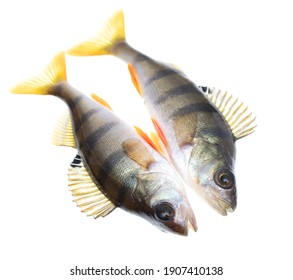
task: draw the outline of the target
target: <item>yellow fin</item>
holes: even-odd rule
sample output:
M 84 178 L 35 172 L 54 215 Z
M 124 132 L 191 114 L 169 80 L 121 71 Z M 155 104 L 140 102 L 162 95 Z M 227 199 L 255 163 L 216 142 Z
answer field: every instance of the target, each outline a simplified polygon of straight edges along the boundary
M 93 216 L 96 218 L 100 217 L 104 217 L 116 208 L 116 207 L 100 190 L 100 186 L 94 183 L 91 177 L 84 166 L 82 164 L 77 167 L 70 167 L 68 171 L 69 188 L 72 193 L 74 200 L 81 209 L 81 211 L 85 213 L 89 216 Z
M 65 55 L 63 51 L 55 56 L 49 65 L 44 70 L 42 74 L 20 83 L 10 90 L 12 93 L 23 94 L 38 94 L 43 95 L 48 94 L 51 87 L 62 81 L 67 81 L 66 74 L 66 70 Z
M 76 148 L 76 144 L 72 126 L 71 114 L 70 116 L 69 110 L 66 110 L 59 119 L 56 124 L 52 138 L 52 142 L 54 145 L 61 146 L 66 146 Z
M 226 92 L 224 94 L 221 90 L 211 89 L 207 88 L 206 92 L 208 92 L 208 96 L 225 118 L 236 140 L 244 137 L 254 132 L 256 125 L 255 120 L 256 118 L 248 111 L 248 107 L 244 105 L 244 104 L 234 97 Z
M 126 155 L 137 163 L 144 168 L 147 169 L 150 164 L 156 161 L 150 152 L 143 143 L 142 141 L 137 138 L 132 138 L 125 140 L 123 143 L 123 148 Z
M 112 49 L 115 44 L 122 41 L 125 41 L 124 22 L 124 16 L 122 11 L 117 11 L 109 20 L 103 29 L 98 36 L 90 40 L 77 45 L 67 51 L 68 54 L 76 56 L 91 56 L 96 55 L 111 54 Z
M 96 102 L 112 111 L 112 109 L 108 103 L 103 99 L 97 95 L 93 93 L 92 95 L 91 93 L 91 96 Z

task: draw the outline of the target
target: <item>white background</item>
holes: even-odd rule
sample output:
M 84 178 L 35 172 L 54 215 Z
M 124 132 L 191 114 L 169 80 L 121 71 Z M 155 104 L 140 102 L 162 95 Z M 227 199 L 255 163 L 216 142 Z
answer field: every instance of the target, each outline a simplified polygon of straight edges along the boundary
M 190 1 L 186 0 L 170 1 L 108 1 L 55 1 L 11 0 L 0 3 L 1 40 L 0 45 L 0 120 L 1 124 L 0 199 L 0 279 L 168 279 L 162 276 L 164 266 L 222 266 L 225 274 L 220 277 L 178 276 L 174 279 L 281 279 L 292 279 L 292 212 L 292 173 L 292 66 L 292 31 L 293 21 L 290 1 Z M 86 217 L 74 204 L 67 186 L 67 169 L 75 154 L 73 149 L 53 146 L 49 140 L 56 120 L 66 107 L 61 101 L 51 96 L 11 95 L 8 90 L 14 84 L 40 72 L 56 53 L 94 35 L 107 19 L 118 8 L 122 8 L 125 14 L 126 34 L 129 44 L 151 57 L 179 65 L 195 83 L 213 86 L 226 90 L 248 104 L 257 117 L 258 126 L 256 133 L 237 142 L 237 166 L 238 206 L 235 212 L 224 218 L 190 193 L 199 228 L 198 232 L 185 237 L 163 233 L 144 220 L 118 209 L 105 218 L 96 220 Z M 147 117 L 141 99 L 132 86 L 125 63 L 112 56 L 82 58 L 68 57 L 68 80 L 76 88 L 87 94 L 94 92 L 105 98 L 119 115 L 128 121 L 148 129 Z M 159 269 L 162 273 L 152 277 L 70 277 L 70 269 L 75 267 L 122 268 L 126 265 L 133 269 L 137 267 Z

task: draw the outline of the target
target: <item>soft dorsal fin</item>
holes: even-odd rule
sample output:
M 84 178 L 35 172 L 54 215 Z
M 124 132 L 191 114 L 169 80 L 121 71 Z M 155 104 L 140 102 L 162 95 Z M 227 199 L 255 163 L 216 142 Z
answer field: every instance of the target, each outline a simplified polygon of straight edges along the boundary
M 68 171 L 68 177 L 70 190 L 72 193 L 74 200 L 81 209 L 81 211 L 85 213 L 89 216 L 93 216 L 96 218 L 100 217 L 104 217 L 116 208 L 116 207 L 100 190 L 101 186 L 94 183 L 91 177 L 88 172 L 84 166 L 80 156 L 77 155 Z
M 122 143 L 125 154 L 134 161 L 144 168 L 147 169 L 150 164 L 156 161 L 155 159 L 147 148 L 141 140 L 137 138 L 129 138 Z
M 53 144 L 59 146 L 66 146 L 76 148 L 76 145 L 72 126 L 72 122 L 70 113 L 68 109 L 67 109 L 58 120 L 53 133 L 52 140 Z
M 207 88 L 206 91 L 209 98 L 222 114 L 226 120 L 236 140 L 244 137 L 254 132 L 256 125 L 255 121 L 256 117 L 253 116 L 248 110 L 248 106 L 246 106 L 236 98 L 226 92 L 224 94 L 221 90 L 211 89 Z
M 92 95 L 91 93 L 91 96 L 96 102 L 112 111 L 112 109 L 108 103 L 103 99 L 97 95 L 93 93 Z

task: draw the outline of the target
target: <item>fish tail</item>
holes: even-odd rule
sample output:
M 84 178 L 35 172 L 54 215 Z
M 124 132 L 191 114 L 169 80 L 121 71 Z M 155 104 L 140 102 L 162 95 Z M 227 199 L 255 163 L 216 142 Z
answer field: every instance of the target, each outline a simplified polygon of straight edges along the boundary
M 81 43 L 73 47 L 67 51 L 68 54 L 76 56 L 90 56 L 99 55 L 112 54 L 112 49 L 113 51 L 114 46 L 120 42 L 125 42 L 124 20 L 124 16 L 122 11 L 117 11 L 109 20 L 98 36 L 90 40 Z
M 50 94 L 50 89 L 54 86 L 60 82 L 67 80 L 66 73 L 65 52 L 61 52 L 56 55 L 48 66 L 44 70 L 40 75 L 34 77 L 24 81 L 18 84 L 10 90 L 12 93 L 21 94 L 36 94 L 43 95 Z

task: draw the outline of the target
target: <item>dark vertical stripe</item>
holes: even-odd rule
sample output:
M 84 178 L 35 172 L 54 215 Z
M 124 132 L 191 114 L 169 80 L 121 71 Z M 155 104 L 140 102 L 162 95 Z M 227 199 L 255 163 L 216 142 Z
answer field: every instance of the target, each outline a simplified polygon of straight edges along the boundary
M 226 129 L 219 127 L 211 127 L 209 128 L 200 129 L 202 130 L 199 133 L 200 135 L 213 137 L 220 138 L 228 138 L 233 136 L 229 130 L 230 129 Z
M 88 150 L 84 151 L 89 153 L 88 156 L 90 156 L 91 151 L 93 148 L 102 137 L 114 127 L 120 123 L 117 122 L 109 122 L 98 128 L 82 142 L 80 147 L 81 151 L 85 146 L 87 149 Z
M 143 54 L 139 53 L 134 57 L 133 61 L 134 59 L 134 63 L 137 63 L 145 61 L 150 59 L 149 57 Z
M 67 103 L 71 110 L 74 110 L 78 105 L 84 97 L 81 95 L 77 96 L 75 98 L 67 100 Z
M 129 201 L 131 203 L 135 202 L 135 200 L 132 196 L 128 195 L 132 192 L 130 188 L 136 187 L 138 183 L 137 180 L 137 170 L 135 170 L 128 174 L 127 173 L 127 177 L 125 181 L 121 187 L 118 194 L 117 199 L 117 200 L 121 206 L 125 206 L 125 205 L 127 202 L 129 206 Z M 133 204 L 130 205 L 130 207 L 134 208 L 133 207 Z
M 174 70 L 167 68 L 160 70 L 156 72 L 153 76 L 146 80 L 148 81 L 145 82 L 145 86 L 149 86 L 150 85 L 154 82 L 164 77 L 166 77 L 175 73 L 177 73 Z
M 79 130 L 83 124 L 89 120 L 91 116 L 92 116 L 100 111 L 100 109 L 99 108 L 95 108 L 88 111 L 88 112 L 83 115 L 82 116 L 81 118 L 76 121 L 75 126 L 75 131 L 77 135 L 79 131 Z
M 174 111 L 172 115 L 171 114 L 172 119 L 175 118 L 182 117 L 189 114 L 194 113 L 204 112 L 208 112 L 212 113 L 213 112 L 217 112 L 217 111 L 211 104 L 207 103 L 199 103 L 197 104 L 190 104 L 175 111 Z
M 165 92 L 161 97 L 156 100 L 156 103 L 163 103 L 169 98 L 183 95 L 194 92 L 195 90 L 195 86 L 191 83 L 190 83 L 183 85 L 179 85 L 179 86 Z
M 110 155 L 107 158 L 102 164 L 101 162 L 101 168 L 97 176 L 99 182 L 103 187 L 107 180 L 109 175 L 113 170 L 115 166 L 119 165 L 123 159 L 125 159 L 126 156 L 123 150 L 119 150 L 115 152 L 114 152 Z

